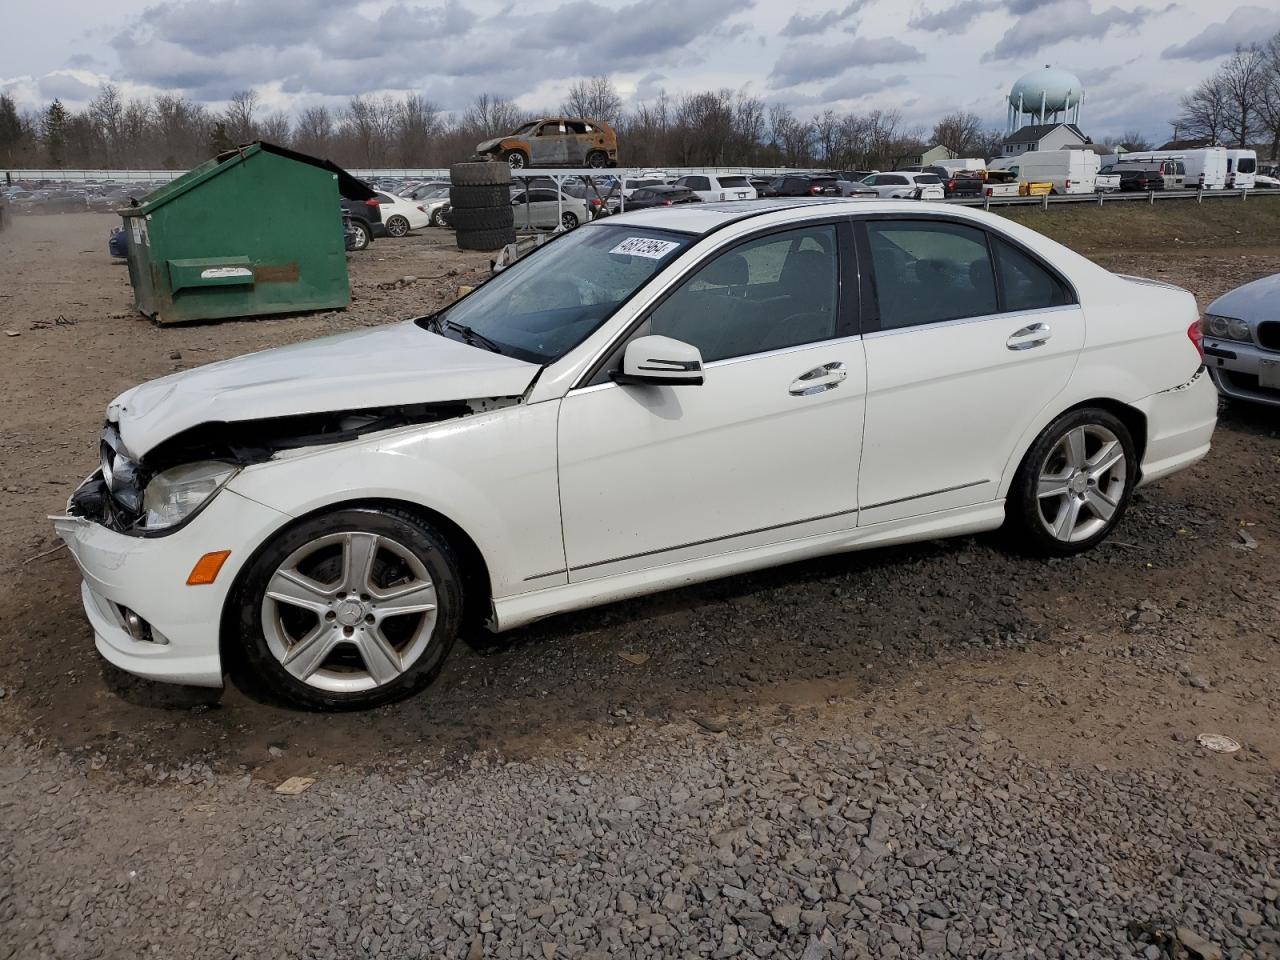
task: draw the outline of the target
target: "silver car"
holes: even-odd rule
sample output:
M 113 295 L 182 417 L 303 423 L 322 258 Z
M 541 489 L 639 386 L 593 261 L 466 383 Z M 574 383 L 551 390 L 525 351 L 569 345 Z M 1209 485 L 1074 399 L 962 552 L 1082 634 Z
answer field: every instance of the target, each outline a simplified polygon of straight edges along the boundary
M 1241 286 L 1223 295 L 1211 303 L 1202 321 L 1203 345 L 1206 363 L 1213 380 L 1221 394 L 1231 398 L 1272 405 L 1280 407 L 1280 273 Z
M 555 189 L 535 188 L 513 191 L 512 202 L 514 213 L 514 224 L 517 229 L 546 229 L 553 230 L 560 226 L 568 230 L 591 219 L 590 209 L 586 200 L 564 193 L 558 196 Z

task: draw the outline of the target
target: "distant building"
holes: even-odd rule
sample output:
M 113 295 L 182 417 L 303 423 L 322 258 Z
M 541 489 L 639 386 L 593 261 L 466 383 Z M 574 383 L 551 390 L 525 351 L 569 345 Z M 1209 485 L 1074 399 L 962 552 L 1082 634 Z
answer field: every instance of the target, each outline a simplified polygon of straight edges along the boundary
M 1002 144 L 1004 156 L 1017 156 L 1027 152 L 1052 150 L 1073 149 L 1089 146 L 1092 142 L 1075 123 L 1052 123 L 1025 126 L 1007 135 Z
M 1212 138 L 1205 138 L 1201 139 L 1190 139 L 1172 140 L 1155 149 L 1162 151 L 1200 149 L 1217 145 Z
M 922 154 L 919 160 L 919 165 L 925 166 L 934 165 L 943 161 L 958 159 L 958 155 L 953 151 L 947 147 L 942 145 L 937 145 Z

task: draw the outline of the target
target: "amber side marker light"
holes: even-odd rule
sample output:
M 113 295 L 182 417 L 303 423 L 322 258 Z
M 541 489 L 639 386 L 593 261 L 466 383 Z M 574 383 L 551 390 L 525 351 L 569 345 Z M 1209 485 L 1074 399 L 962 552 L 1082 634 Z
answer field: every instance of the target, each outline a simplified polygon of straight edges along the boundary
M 204 554 L 196 563 L 186 581 L 187 585 L 208 585 L 213 583 L 231 552 L 230 550 L 223 550 Z

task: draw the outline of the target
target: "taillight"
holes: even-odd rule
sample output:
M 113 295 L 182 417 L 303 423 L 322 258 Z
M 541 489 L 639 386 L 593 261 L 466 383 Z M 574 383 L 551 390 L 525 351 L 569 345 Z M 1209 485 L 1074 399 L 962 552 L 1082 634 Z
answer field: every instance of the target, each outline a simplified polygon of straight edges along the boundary
M 665 206 L 672 206 L 671 201 L 667 200 L 663 200 L 660 205 Z
M 721 192 L 719 196 L 719 200 L 723 201 L 727 199 L 727 197 L 726 193 L 722 192 Z
M 366 205 L 370 207 L 376 207 L 380 206 L 380 201 L 376 199 L 370 199 L 365 201 Z
M 1203 345 L 1203 332 L 1202 332 L 1199 318 L 1187 328 L 1187 335 L 1190 340 L 1197 351 L 1202 362 L 1204 361 L 1205 357 Z
M 985 192 L 986 196 L 990 197 L 994 195 L 993 187 L 986 187 Z
M 1065 180 L 1065 189 L 1070 189 L 1071 187 L 1071 181 L 1069 178 Z
M 956 187 L 956 183 L 955 179 L 950 179 L 947 184 L 947 190 L 955 191 Z
M 418 205 L 417 208 L 421 211 L 419 212 L 427 213 L 426 208 L 422 205 Z
M 808 193 L 811 195 L 819 195 L 821 191 L 821 188 L 815 185 L 809 189 Z

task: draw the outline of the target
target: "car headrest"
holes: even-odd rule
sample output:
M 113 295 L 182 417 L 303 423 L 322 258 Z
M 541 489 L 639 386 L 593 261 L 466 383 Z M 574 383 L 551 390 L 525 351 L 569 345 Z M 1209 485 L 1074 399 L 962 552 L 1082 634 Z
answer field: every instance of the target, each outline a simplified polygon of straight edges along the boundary
M 749 281 L 749 266 L 746 260 L 739 254 L 731 253 L 720 257 L 711 264 L 701 276 L 705 283 L 718 286 L 731 286 L 746 285 Z
M 780 279 L 781 285 L 789 290 L 815 289 L 821 290 L 831 282 L 834 264 L 830 254 L 815 250 L 798 250 L 789 254 L 781 272 Z

